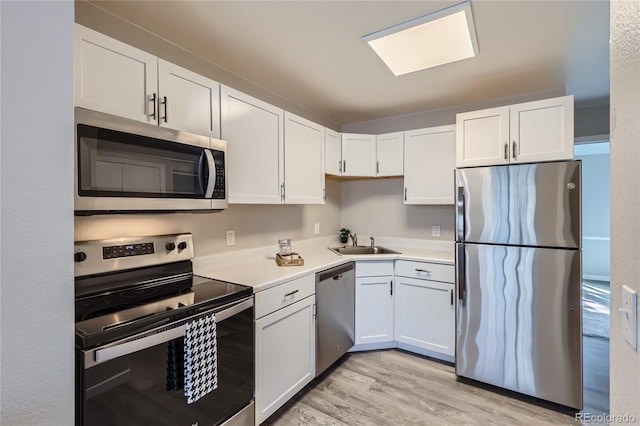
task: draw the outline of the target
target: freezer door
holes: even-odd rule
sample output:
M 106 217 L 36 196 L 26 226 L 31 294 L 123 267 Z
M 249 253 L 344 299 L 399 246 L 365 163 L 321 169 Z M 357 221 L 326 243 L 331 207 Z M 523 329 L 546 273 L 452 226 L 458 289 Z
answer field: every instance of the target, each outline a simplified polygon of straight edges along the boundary
M 456 318 L 457 335 L 456 348 L 456 374 L 465 377 L 578 409 L 582 409 L 581 250 L 574 250 L 464 244 L 459 244 L 457 257 L 459 272 L 457 279 L 459 288 Z
M 564 161 L 558 162 L 460 169 L 456 170 L 456 182 L 458 194 L 457 207 L 457 241 L 464 242 L 570 248 L 581 248 L 581 161 Z

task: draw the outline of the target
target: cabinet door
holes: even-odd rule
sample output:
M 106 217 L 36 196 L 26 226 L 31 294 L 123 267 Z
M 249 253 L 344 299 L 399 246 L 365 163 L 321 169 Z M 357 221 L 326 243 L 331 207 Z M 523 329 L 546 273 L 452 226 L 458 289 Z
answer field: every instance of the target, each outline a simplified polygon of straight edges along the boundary
M 396 296 L 395 337 L 396 341 L 412 345 L 421 348 L 453 356 L 455 348 L 455 331 L 454 284 L 401 277 L 396 277 Z
M 342 171 L 342 163 L 341 140 L 339 133 L 329 129 L 325 128 L 325 173 L 331 175 L 340 176 Z
M 324 204 L 324 127 L 285 111 L 284 142 L 285 166 L 285 204 Z
M 456 166 L 460 167 L 505 164 L 509 163 L 509 106 L 457 114 L 456 119 Z
M 404 203 L 421 205 L 434 204 L 454 204 L 455 139 L 455 125 L 409 131 L 405 132 L 404 151 L 404 182 L 405 186 Z
M 145 122 L 154 122 L 156 118 L 150 116 L 154 110 L 153 95 L 157 90 L 157 57 L 80 25 L 76 24 L 74 38 L 74 97 L 76 106 Z
M 283 142 L 283 110 L 222 85 L 221 92 L 221 139 L 228 141 L 228 179 L 229 203 L 266 204 L 280 204 L 284 201 L 283 192 L 284 169 Z
M 315 296 L 311 296 L 255 321 L 256 339 L 256 366 L 255 399 L 257 424 L 261 423 L 272 414 L 315 377 L 315 318 L 314 314 Z
M 159 125 L 166 127 L 216 138 L 220 138 L 220 84 L 208 78 L 158 58 L 159 110 Z
M 363 134 L 350 134 L 342 133 L 342 159 L 343 163 L 342 176 L 352 176 L 373 177 L 376 173 L 376 136 Z
M 404 142 L 404 132 L 396 132 L 379 135 L 376 138 L 376 155 L 377 159 L 376 166 L 376 176 L 384 177 L 385 176 L 401 176 L 404 172 L 404 158 L 403 154 Z
M 574 118 L 573 95 L 556 98 L 514 105 L 510 108 L 511 163 L 521 163 L 569 159 L 573 159 L 574 135 Z
M 379 276 L 377 277 L 366 277 L 356 278 L 356 304 L 355 308 L 356 318 L 356 344 L 364 344 L 373 343 L 390 342 L 394 340 L 393 331 L 394 312 L 393 299 L 394 286 L 393 281 L 393 276 Z

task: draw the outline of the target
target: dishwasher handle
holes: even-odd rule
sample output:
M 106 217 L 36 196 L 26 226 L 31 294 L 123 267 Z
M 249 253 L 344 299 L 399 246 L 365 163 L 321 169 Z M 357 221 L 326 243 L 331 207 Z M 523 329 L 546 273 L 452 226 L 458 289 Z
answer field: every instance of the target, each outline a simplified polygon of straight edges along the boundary
M 341 279 L 343 274 L 347 272 L 355 269 L 353 261 L 349 263 L 327 270 L 320 272 L 316 274 L 316 283 L 317 283 L 331 279 L 337 280 Z

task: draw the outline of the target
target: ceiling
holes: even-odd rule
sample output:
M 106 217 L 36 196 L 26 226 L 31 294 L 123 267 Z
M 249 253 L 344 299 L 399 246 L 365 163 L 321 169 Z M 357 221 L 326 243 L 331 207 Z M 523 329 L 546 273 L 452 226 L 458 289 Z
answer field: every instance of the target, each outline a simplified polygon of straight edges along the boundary
M 503 1 L 471 0 L 479 48 L 478 57 L 396 77 L 361 39 L 363 36 L 459 3 L 455 1 L 148 1 L 90 1 L 96 5 L 176 44 L 248 80 L 338 124 L 344 124 L 422 111 L 445 108 L 560 89 L 574 95 L 577 105 L 606 103 L 609 95 L 609 1 Z

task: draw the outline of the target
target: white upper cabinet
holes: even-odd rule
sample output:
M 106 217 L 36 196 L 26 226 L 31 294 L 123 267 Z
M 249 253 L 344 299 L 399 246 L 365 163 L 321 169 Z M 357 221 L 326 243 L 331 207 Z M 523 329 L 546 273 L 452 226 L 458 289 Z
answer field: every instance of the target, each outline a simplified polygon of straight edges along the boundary
M 162 126 L 216 138 L 220 138 L 220 84 L 208 78 L 158 58 L 158 60 L 159 123 Z
M 341 139 L 340 133 L 334 131 L 325 127 L 325 173 L 330 175 L 339 176 L 342 174 L 342 162 Z
M 439 204 L 454 204 L 455 139 L 455 125 L 451 125 L 408 131 L 404 133 L 404 182 L 405 186 L 404 203 L 418 205 Z
M 389 176 L 401 176 L 404 172 L 404 158 L 403 154 L 404 144 L 404 132 L 394 132 L 385 134 L 377 135 L 376 140 L 376 156 L 377 160 L 376 167 L 376 176 L 382 177 Z
M 219 83 L 90 29 L 76 24 L 74 62 L 75 105 L 81 107 L 143 122 L 156 123 L 162 126 L 216 138 L 220 138 Z
M 573 95 L 563 97 L 514 105 L 510 109 L 511 159 L 511 163 L 525 163 L 529 162 L 573 159 L 574 145 L 574 110 Z
M 75 105 L 81 107 L 144 122 L 153 122 L 158 120 L 151 116 L 158 104 L 153 104 L 153 95 L 157 93 L 157 57 L 80 25 L 76 24 L 74 46 L 74 89 Z
M 221 87 L 221 138 L 227 141 L 228 165 L 228 181 L 229 203 L 264 204 L 281 204 L 284 200 L 284 163 L 283 110 L 252 97 L 225 86 Z
M 506 164 L 509 163 L 509 107 L 501 107 L 457 114 L 456 119 L 456 167 Z
M 376 135 L 360 134 L 342 133 L 342 176 L 349 176 L 372 177 L 376 175 Z
M 288 112 L 284 113 L 284 147 L 285 161 L 284 186 L 285 204 L 323 204 L 325 199 L 324 172 L 324 145 L 325 131 L 324 127 Z
M 462 167 L 559 160 L 573 159 L 573 138 L 574 128 L 573 117 L 574 113 L 573 96 L 562 97 L 458 114 L 456 118 L 456 167 Z

